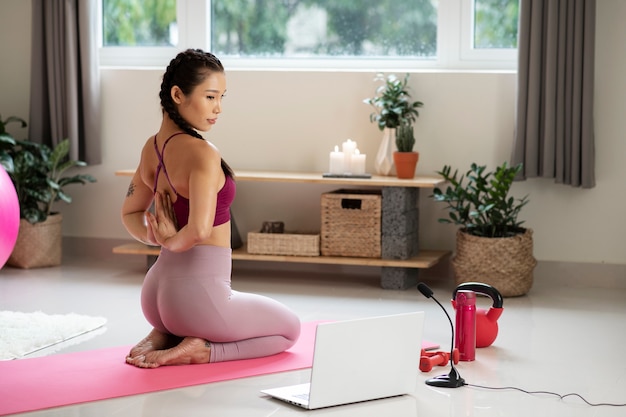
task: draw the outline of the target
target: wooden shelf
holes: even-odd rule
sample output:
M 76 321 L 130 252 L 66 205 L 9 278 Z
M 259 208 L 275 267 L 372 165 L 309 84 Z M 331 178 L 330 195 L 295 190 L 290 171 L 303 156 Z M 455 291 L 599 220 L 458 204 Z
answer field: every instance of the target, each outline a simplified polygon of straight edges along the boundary
M 138 242 L 132 242 L 113 247 L 112 252 L 116 254 L 142 255 L 158 256 L 160 252 L 160 247 L 153 246 L 149 246 Z
M 442 185 L 445 181 L 440 177 L 421 176 L 410 179 L 399 179 L 394 176 L 383 176 L 373 175 L 369 178 L 331 177 L 324 177 L 322 173 L 285 172 L 277 171 L 257 171 L 235 170 L 235 179 L 240 182 L 260 182 L 322 184 L 333 185 L 339 188 L 348 187 L 395 187 L 404 189 L 413 188 L 425 188 L 430 189 Z M 433 267 L 449 255 L 450 251 L 434 250 L 421 250 L 418 255 L 406 260 L 371 258 L 327 256 L 296 256 L 274 255 L 260 255 L 248 253 L 245 246 L 233 251 L 231 259 L 236 260 L 320 264 L 375 266 L 392 268 L 423 269 Z M 160 248 L 147 246 L 140 243 L 129 243 L 113 248 L 113 252 L 119 254 L 148 255 L 148 266 L 158 256 Z M 396 275 L 389 282 L 386 277 L 392 276 L 387 269 L 382 269 L 381 284 L 384 288 L 399 288 Z M 399 287 L 405 287 L 413 278 L 405 271 L 401 271 L 400 275 L 405 282 Z M 135 170 L 117 170 L 115 176 L 134 176 Z
M 232 251 L 232 260 L 266 261 L 279 262 L 322 264 L 356 265 L 369 266 L 394 267 L 417 268 L 430 268 L 439 262 L 445 257 L 449 255 L 450 251 L 434 250 L 421 250 L 417 256 L 406 260 L 348 257 L 324 256 L 297 256 L 275 255 L 267 255 L 249 254 L 245 246 Z M 127 244 L 120 245 L 113 248 L 113 253 L 120 254 L 142 255 L 157 256 L 160 250 L 160 247 L 148 246 L 135 241 Z
M 399 179 L 393 176 L 384 176 L 372 175 L 371 179 L 355 178 L 349 178 L 343 177 L 339 178 L 323 177 L 323 173 L 301 173 L 274 171 L 257 171 L 235 170 L 235 178 L 237 181 L 260 182 L 302 183 L 359 186 L 407 187 L 416 188 L 433 188 L 444 183 L 443 179 L 439 177 L 434 177 L 422 176 L 409 179 Z M 121 176 L 133 176 L 136 170 L 117 170 L 114 175 Z

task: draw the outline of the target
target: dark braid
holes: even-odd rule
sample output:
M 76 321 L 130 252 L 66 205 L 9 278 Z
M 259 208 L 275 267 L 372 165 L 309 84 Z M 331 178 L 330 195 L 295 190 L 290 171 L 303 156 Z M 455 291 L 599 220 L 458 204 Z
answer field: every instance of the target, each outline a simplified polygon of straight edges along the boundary
M 187 49 L 176 56 L 169 64 L 164 75 L 159 94 L 162 108 L 174 122 L 186 133 L 199 139 L 204 139 L 180 114 L 171 96 L 171 91 L 172 87 L 177 86 L 181 89 L 182 93 L 186 95 L 190 94 L 196 86 L 202 83 L 211 72 L 224 72 L 224 67 L 218 58 L 210 52 L 206 52 L 199 49 Z M 222 169 L 226 175 L 233 177 L 234 173 L 227 163 L 222 158 L 221 163 Z

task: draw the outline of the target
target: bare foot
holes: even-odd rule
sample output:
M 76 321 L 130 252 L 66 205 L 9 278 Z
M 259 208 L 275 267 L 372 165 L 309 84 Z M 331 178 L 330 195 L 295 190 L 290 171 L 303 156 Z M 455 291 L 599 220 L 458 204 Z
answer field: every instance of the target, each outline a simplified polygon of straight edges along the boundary
M 151 352 L 170 348 L 176 346 L 183 339 L 169 334 L 163 333 L 155 329 L 153 329 L 145 338 L 132 348 L 127 357 L 125 362 L 132 363 L 139 357 L 142 357 Z
M 143 355 L 137 356 L 130 363 L 136 366 L 144 368 L 155 368 L 165 365 L 178 365 L 191 364 L 208 363 L 210 359 L 211 349 L 210 343 L 203 339 L 192 337 L 186 337 L 177 345 L 168 349 L 150 351 Z

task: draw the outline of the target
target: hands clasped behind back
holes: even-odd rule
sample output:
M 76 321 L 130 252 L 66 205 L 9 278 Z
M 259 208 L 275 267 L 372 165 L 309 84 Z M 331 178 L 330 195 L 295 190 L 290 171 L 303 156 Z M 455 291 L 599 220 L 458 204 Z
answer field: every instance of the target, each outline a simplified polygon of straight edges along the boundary
M 178 231 L 177 223 L 172 204 L 171 197 L 167 194 L 156 192 L 154 200 L 155 202 L 155 212 L 154 214 L 148 211 L 145 214 L 147 222 L 147 228 L 148 238 L 158 244 L 163 246 L 167 240 L 175 235 Z

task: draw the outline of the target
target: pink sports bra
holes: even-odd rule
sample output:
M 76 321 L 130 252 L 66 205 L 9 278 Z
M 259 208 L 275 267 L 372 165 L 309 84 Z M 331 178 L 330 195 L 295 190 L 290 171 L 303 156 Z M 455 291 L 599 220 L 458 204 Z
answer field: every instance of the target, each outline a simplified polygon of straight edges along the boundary
M 173 208 L 179 228 L 183 227 L 188 223 L 189 211 L 189 200 L 183 196 L 179 195 L 170 180 L 163 159 L 165 148 L 167 144 L 173 137 L 185 133 L 179 132 L 170 136 L 165 142 L 160 153 L 156 141 L 156 134 L 154 137 L 154 143 L 155 151 L 159 160 L 154 180 L 153 192 L 156 193 L 159 175 L 162 169 L 170 186 L 176 195 L 176 200 L 173 204 Z M 225 175 L 226 179 L 224 186 L 220 190 L 217 195 L 217 200 L 215 217 L 213 226 L 217 226 L 225 223 L 230 220 L 230 207 L 235 196 L 236 188 L 234 180 L 229 175 Z

